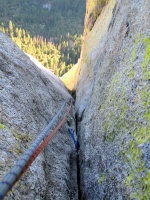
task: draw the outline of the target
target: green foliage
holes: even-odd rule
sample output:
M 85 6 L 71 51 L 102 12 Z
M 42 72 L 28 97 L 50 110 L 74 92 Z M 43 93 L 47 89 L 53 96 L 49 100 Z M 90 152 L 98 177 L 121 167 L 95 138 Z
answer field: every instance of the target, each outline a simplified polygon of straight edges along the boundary
M 150 80 L 150 71 L 147 67 L 148 64 L 150 60 L 150 38 L 148 37 L 147 36 L 144 40 L 145 48 L 144 58 L 142 64 L 144 74 L 143 75 L 143 80 Z M 134 43 L 134 47 L 132 53 L 131 59 L 132 63 L 135 61 L 138 49 L 138 47 L 140 40 L 143 37 L 139 34 L 136 39 Z M 132 69 L 129 75 L 129 78 L 133 78 L 134 76 L 134 70 Z
M 146 37 L 148 38 L 145 38 L 144 42 L 146 47 L 146 51 L 145 52 L 143 65 L 144 69 L 145 69 L 148 64 L 150 60 L 150 38 Z
M 86 0 L 77 0 L 73 1 L 69 0 L 49 0 L 51 1 L 36 0 L 32 1 L 28 0 L 0 0 L 0 29 L 5 33 L 10 36 L 23 51 L 29 53 L 34 57 L 42 64 L 47 68 L 52 70 L 57 76 L 61 76 L 65 73 L 75 64 L 76 64 L 80 55 L 81 45 L 81 35 L 83 31 L 83 24 L 85 12 L 85 8 Z
M 148 37 L 146 37 L 144 41 L 146 50 L 145 51 L 144 60 L 142 64 L 144 72 L 148 71 L 147 72 L 147 73 L 145 77 L 147 77 L 145 78 L 149 80 L 150 78 L 150 70 L 147 71 L 147 66 L 150 60 L 150 38 Z
M 54 37 L 58 37 L 61 35 L 65 36 L 68 31 L 71 35 L 78 34 L 82 34 L 83 30 L 83 26 L 85 11 L 85 6 L 86 0 L 74 0 L 76 1 L 68 0 L 52 0 L 48 1 L 38 0 L 1 0 L 0 3 L 0 23 L 5 21 L 5 25 L 11 20 L 15 25 L 15 26 L 29 31 L 31 35 L 41 35 L 47 38 Z
M 5 126 L 4 125 L 0 123 L 0 129 L 4 129 Z
M 10 21 L 8 25 L 8 27 L 4 28 L 5 27 L 1 27 L 6 34 L 10 36 L 15 43 L 25 52 L 30 54 L 34 57 L 44 66 L 54 72 L 57 76 L 61 76 L 65 73 L 75 64 L 76 64 L 80 55 L 81 48 L 82 36 L 75 35 L 73 36 L 68 33 L 64 36 L 60 35 L 62 36 L 59 38 L 54 38 L 53 42 L 41 36 L 36 36 L 32 37 L 29 33 L 29 32 L 23 29 L 19 28 L 15 28 L 12 22 Z
M 103 173 L 102 175 L 98 180 L 99 186 L 105 179 L 105 174 Z
M 132 138 L 129 145 L 124 154 L 126 158 L 126 162 L 127 162 L 131 163 L 132 169 L 129 175 L 126 180 L 126 186 L 130 188 L 134 189 L 134 191 L 130 197 L 132 199 L 137 199 L 148 200 L 150 195 L 150 190 L 149 185 L 150 177 L 149 172 L 145 166 L 145 164 L 142 160 L 142 150 L 138 147 L 141 145 L 147 142 L 150 138 L 150 134 L 149 132 L 150 128 L 149 123 L 150 125 L 150 107 L 149 109 L 150 99 L 149 87 L 150 86 L 146 85 L 145 86 L 142 90 L 136 90 L 137 95 L 141 97 L 141 101 L 143 106 L 145 109 L 145 111 L 143 115 L 143 119 L 145 122 L 145 126 L 139 123 L 134 124 L 134 128 L 136 124 L 136 127 L 132 133 Z M 148 79 L 144 77 L 147 77 L 148 71 L 146 68 L 149 62 L 150 57 L 150 53 L 149 49 L 150 45 L 150 41 L 148 37 L 144 39 L 145 47 L 144 61 L 142 64 L 143 75 L 142 80 L 147 80 Z M 131 60 L 134 61 L 136 57 L 138 47 L 141 37 L 139 34 L 135 42 L 135 47 L 134 47 Z M 143 42 L 142 39 L 141 42 Z
M 105 144 L 112 143 L 114 145 L 120 141 L 120 137 L 122 140 L 122 146 L 120 149 L 119 155 L 122 157 L 125 164 L 128 168 L 128 176 L 126 176 L 125 185 L 128 191 L 131 191 L 129 199 L 133 199 L 148 200 L 150 195 L 150 189 L 149 185 L 150 179 L 150 173 L 143 159 L 143 152 L 141 147 L 150 140 L 150 106 L 150 94 L 148 80 L 150 79 L 142 78 L 147 76 L 148 71 L 147 67 L 150 58 L 149 53 L 149 38 L 144 39 L 139 34 L 134 43 L 133 51 L 131 57 L 131 69 L 127 80 L 127 75 L 125 78 L 121 73 L 117 73 L 113 77 L 108 88 L 106 99 L 104 100 L 104 104 L 102 104 L 102 101 L 99 109 L 100 117 L 103 118 L 101 126 L 102 132 L 104 133 L 103 137 L 103 141 Z M 129 94 L 128 87 L 120 87 L 122 79 L 124 78 L 126 85 L 130 83 L 132 77 L 136 78 L 137 74 L 134 74 L 133 62 L 135 61 L 139 48 L 139 47 L 145 43 L 145 50 L 143 58 L 144 62 L 141 65 L 141 81 L 145 81 L 142 87 L 138 87 L 135 92 L 135 96 L 139 98 L 138 101 L 138 107 L 132 111 L 132 117 L 130 117 L 129 113 L 134 106 L 130 107 L 125 97 Z M 125 132 L 128 136 L 128 140 L 126 139 Z M 124 74 L 128 73 L 128 71 Z M 119 88 L 119 90 L 116 89 Z
M 135 41 L 135 46 L 133 50 L 131 58 L 132 62 L 136 59 L 137 50 L 138 48 L 138 44 L 140 40 L 140 36 L 141 38 L 140 34 L 139 34 Z
M 14 131 L 13 136 L 14 136 L 16 140 L 21 141 L 29 142 L 31 139 L 29 134 L 28 133 L 24 134 L 16 133 L 18 132 Z
M 16 142 L 13 150 L 14 151 L 19 155 L 23 153 L 22 148 L 21 150 L 21 145 L 17 143 Z
M 134 76 L 134 71 L 133 68 L 130 72 L 129 76 L 128 74 L 129 78 L 133 78 Z

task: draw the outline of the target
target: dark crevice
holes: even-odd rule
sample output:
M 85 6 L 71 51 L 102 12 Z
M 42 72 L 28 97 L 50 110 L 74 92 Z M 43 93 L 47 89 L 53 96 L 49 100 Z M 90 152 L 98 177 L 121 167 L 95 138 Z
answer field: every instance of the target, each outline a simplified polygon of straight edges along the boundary
M 125 37 L 128 37 L 130 28 L 129 25 L 129 21 L 126 21 L 126 30 Z
M 81 195 L 80 182 L 80 166 L 79 157 L 79 153 L 77 153 L 77 177 L 78 191 L 78 200 L 81 200 Z
M 78 200 L 81 200 L 81 196 L 80 181 L 80 166 L 79 153 L 80 145 L 79 141 L 78 128 L 78 117 L 76 112 L 75 116 L 76 128 L 77 140 L 78 144 L 77 155 L 77 178 L 78 192 Z
M 84 108 L 80 116 L 76 117 L 76 123 L 81 122 L 83 119 L 84 114 L 85 110 Z M 77 126 L 77 128 L 78 128 L 78 127 Z

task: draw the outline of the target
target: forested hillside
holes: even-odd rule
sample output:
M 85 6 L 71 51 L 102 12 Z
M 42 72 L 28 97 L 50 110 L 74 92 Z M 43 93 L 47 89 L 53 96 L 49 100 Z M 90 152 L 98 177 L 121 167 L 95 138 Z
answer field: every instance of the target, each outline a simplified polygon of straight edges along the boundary
M 53 42 L 47 39 L 42 36 L 31 36 L 28 31 L 25 30 L 20 28 L 14 28 L 13 22 L 9 21 L 9 25 L 5 28 L 1 26 L 0 29 L 10 37 L 23 51 L 30 54 L 38 60 L 44 66 L 54 72 L 57 76 L 61 76 L 69 70 L 75 64 L 76 64 L 80 55 L 82 36 L 80 35 L 81 36 L 76 35 L 72 36 L 68 33 L 64 36 L 61 35 L 59 38 L 54 38 Z
M 85 12 L 85 0 L 43 0 L 0 0 L 0 23 L 4 23 L 4 26 L 6 26 L 10 20 L 13 22 L 15 27 L 22 28 L 30 32 L 31 35 L 41 35 L 47 38 L 52 37 L 58 37 L 61 35 L 65 35 L 68 31 L 71 35 L 78 34 L 82 34 L 83 28 L 83 24 Z
M 12 38 L 13 41 L 25 52 L 30 54 L 38 60 L 42 64 L 47 68 L 53 71 L 57 76 L 61 76 L 69 70 L 73 65 L 77 63 L 80 54 L 83 26 L 84 17 L 85 11 L 85 4 L 86 0 L 76 0 L 74 1 L 68 0 L 8 0 L 0 0 L 0 30 L 1 30 Z

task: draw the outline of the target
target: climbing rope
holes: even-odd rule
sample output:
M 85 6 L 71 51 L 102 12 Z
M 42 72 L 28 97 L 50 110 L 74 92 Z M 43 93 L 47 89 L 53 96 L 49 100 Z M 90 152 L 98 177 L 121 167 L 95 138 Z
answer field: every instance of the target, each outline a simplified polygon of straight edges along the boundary
M 22 155 L 19 160 L 10 170 L 4 177 L 0 183 L 0 199 L 3 199 L 6 194 L 19 179 L 22 175 L 28 168 L 39 154 L 44 148 L 51 139 L 64 123 L 71 109 L 72 104 L 72 100 L 71 98 L 71 102 L 67 112 L 66 113 L 64 117 L 57 127 L 46 137 L 46 136 L 50 129 L 53 123 L 55 122 L 59 115 L 62 111 L 64 107 L 67 102 L 64 102 L 57 114 L 55 115 L 48 125 L 44 130 L 39 136 L 25 153 L 25 154 Z
M 74 133 L 71 128 L 68 128 L 68 132 L 69 132 L 72 139 L 74 143 L 76 149 L 78 150 L 78 143 L 74 136 Z
M 47 137 L 38 147 L 29 160 L 26 164 L 22 171 L 22 175 L 24 173 L 36 158 L 45 147 L 51 139 L 55 134 L 61 127 L 65 122 L 69 113 L 71 109 L 72 104 L 72 100 L 70 106 L 71 107 L 69 107 L 67 112 L 62 120 L 58 125 Z

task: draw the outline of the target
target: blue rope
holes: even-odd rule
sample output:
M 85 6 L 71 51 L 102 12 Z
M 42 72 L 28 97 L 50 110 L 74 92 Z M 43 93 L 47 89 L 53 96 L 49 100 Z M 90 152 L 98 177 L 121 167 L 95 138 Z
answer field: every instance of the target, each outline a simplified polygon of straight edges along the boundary
M 33 143 L 27 151 L 22 155 L 18 161 L 10 170 L 4 177 L 0 183 L 0 200 L 2 200 L 7 193 L 15 183 L 17 179 L 21 173 L 26 164 L 29 160 L 29 159 L 40 144 L 43 140 L 49 131 L 51 127 L 58 117 L 59 115 L 62 111 L 64 107 L 67 102 L 66 100 L 61 107 L 60 109 L 47 126 L 43 131 Z
M 68 128 L 68 130 L 73 141 L 76 149 L 78 150 L 78 143 L 75 139 L 74 134 L 71 128 Z

